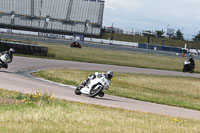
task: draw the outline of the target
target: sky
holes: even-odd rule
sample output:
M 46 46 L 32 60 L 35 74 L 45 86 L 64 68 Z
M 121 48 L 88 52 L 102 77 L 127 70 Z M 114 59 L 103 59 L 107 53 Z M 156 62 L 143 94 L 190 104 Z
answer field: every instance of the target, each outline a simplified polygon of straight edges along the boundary
M 200 29 L 200 0 L 105 0 L 104 18 L 103 22 L 103 26 L 111 26 L 113 22 L 114 27 L 125 29 L 134 30 L 162 30 L 162 29 L 166 32 L 168 28 L 177 30 L 180 29 L 184 35 L 184 37 L 189 39 L 193 37 L 199 33 Z

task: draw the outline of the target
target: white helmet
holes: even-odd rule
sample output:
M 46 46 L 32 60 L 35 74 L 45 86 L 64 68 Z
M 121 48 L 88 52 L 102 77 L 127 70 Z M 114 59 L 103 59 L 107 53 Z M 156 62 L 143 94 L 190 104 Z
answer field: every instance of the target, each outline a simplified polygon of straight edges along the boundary
M 115 74 L 111 71 L 107 71 L 107 73 L 106 74 L 108 79 L 111 80 L 114 75 Z
M 10 48 L 9 51 L 10 53 L 14 53 L 14 49 L 12 48 Z

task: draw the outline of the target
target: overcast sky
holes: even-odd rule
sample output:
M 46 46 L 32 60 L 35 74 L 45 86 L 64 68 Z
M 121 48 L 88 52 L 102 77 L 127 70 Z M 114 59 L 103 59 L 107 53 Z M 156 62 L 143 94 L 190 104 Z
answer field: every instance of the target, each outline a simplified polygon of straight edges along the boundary
M 179 29 L 183 32 L 185 36 L 190 37 L 192 37 L 192 35 L 196 35 L 200 30 L 200 0 L 105 0 L 104 20 L 103 23 L 104 26 L 111 26 L 113 22 L 114 23 L 114 27 L 117 27 L 125 29 L 130 29 L 135 28 L 133 29 L 155 30 L 162 30 L 162 28 L 165 32 L 167 28 L 170 28 L 175 29 L 176 32 Z

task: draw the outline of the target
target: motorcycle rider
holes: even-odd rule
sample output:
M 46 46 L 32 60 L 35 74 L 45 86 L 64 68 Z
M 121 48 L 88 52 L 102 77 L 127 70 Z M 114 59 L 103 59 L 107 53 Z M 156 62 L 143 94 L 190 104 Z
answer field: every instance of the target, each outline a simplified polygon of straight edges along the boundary
M 76 39 L 74 39 L 73 43 L 75 46 L 77 42 L 78 44 L 78 40 Z
M 7 63 L 2 61 L 0 58 L 0 61 L 1 65 L 2 63 L 2 67 L 7 69 L 8 67 L 8 63 L 11 63 L 13 59 L 13 57 L 14 49 L 12 48 L 10 48 L 9 51 L 6 51 L 2 52 L 0 56 L 5 55 L 3 54 L 7 54 L 9 57 L 9 61 Z
M 89 77 L 85 80 L 84 80 L 82 84 L 81 83 L 82 88 L 86 86 L 89 82 L 91 80 L 95 79 L 96 77 L 100 77 L 104 76 L 108 81 L 109 83 L 106 87 L 105 85 L 105 89 L 109 89 L 111 82 L 111 80 L 114 75 L 115 74 L 111 71 L 107 71 L 106 75 L 105 73 L 100 73 L 96 72 L 93 74 L 89 75 Z M 98 96 L 103 97 L 104 95 L 104 91 L 103 91 L 99 93 Z
M 78 46 L 79 43 L 77 39 L 75 39 L 72 44 L 74 45 L 72 46 Z
M 190 63 L 190 67 L 194 69 L 195 67 L 195 62 L 192 55 L 189 55 L 189 60 L 188 60 Z
M 79 48 L 81 48 L 81 46 L 79 42 L 80 41 L 76 39 L 74 40 L 70 43 L 71 48 L 72 47 Z

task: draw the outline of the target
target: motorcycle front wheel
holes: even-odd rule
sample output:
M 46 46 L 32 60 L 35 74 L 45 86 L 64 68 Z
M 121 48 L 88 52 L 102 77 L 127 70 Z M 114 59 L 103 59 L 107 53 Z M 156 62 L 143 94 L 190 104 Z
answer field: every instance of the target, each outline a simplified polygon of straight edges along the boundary
M 89 93 L 89 97 L 93 97 L 92 98 L 98 95 L 100 91 L 101 92 L 103 88 L 104 87 L 100 86 L 97 88 L 93 87 L 90 91 Z
M 79 85 L 75 90 L 75 94 L 77 95 L 81 95 L 82 94 L 80 90 L 82 89 Z

